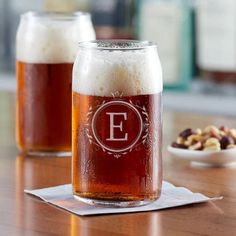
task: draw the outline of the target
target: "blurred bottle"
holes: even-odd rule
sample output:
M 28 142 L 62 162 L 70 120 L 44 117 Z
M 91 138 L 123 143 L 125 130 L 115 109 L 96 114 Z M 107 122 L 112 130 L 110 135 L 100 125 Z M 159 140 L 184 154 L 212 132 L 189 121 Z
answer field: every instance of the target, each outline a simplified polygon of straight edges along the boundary
M 90 4 L 91 0 L 75 0 L 77 6 L 77 10 L 81 11 L 90 12 L 91 2 Z
M 196 8 L 197 24 L 197 62 L 200 69 L 204 78 L 218 83 L 236 83 L 236 0 L 204 0 L 199 3 Z
M 75 0 L 45 0 L 45 9 L 46 11 L 61 12 L 70 12 L 78 10 L 77 7 L 77 1 Z
M 94 27 L 95 25 L 96 34 L 98 39 L 132 39 L 134 36 L 133 26 L 134 8 L 134 0 L 95 0 L 91 0 L 91 11 Z
M 192 10 L 187 0 L 139 0 L 138 15 L 138 28 L 137 33 L 140 39 L 152 41 L 157 43 L 159 54 L 163 68 L 163 80 L 165 88 L 183 89 L 188 87 L 192 74 L 192 65 L 193 61 L 192 54 Z

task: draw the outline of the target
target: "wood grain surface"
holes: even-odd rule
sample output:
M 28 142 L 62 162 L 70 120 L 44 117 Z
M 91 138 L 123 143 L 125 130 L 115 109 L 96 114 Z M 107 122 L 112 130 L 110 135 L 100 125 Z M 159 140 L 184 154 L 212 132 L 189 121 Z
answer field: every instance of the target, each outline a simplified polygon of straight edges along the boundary
M 178 132 L 186 127 L 203 127 L 209 124 L 220 125 L 224 124 L 236 128 L 236 119 L 172 112 L 168 111 L 164 112 L 164 134 L 163 159 L 164 179 L 178 186 L 184 186 L 195 192 L 200 192 L 209 196 L 224 196 L 223 200 L 212 202 L 147 213 L 140 213 L 84 217 L 80 217 L 51 206 L 37 199 L 23 193 L 24 188 L 30 189 L 46 187 L 62 184 L 71 183 L 71 158 L 53 158 L 25 157 L 18 154 L 15 145 L 14 137 L 15 111 L 15 94 L 1 91 L 0 96 L 0 236 L 11 235 L 65 235 L 74 236 L 78 235 L 87 236 L 100 235 L 104 236 L 113 235 L 133 235 L 137 236 L 156 235 L 172 236 L 199 235 L 227 235 L 231 236 L 236 235 L 236 167 L 220 168 L 200 168 L 192 167 L 189 163 L 174 159 L 166 152 L 166 147 L 176 136 Z

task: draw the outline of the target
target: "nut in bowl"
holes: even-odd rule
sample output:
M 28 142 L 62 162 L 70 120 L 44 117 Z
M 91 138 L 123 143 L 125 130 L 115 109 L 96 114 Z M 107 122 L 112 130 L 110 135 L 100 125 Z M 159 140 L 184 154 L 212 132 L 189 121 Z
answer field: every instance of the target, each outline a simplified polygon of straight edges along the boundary
M 231 164 L 236 163 L 236 129 L 230 129 L 225 126 L 222 126 L 219 128 L 211 125 L 202 130 L 198 129 L 194 130 L 189 128 L 182 131 L 177 138 L 176 141 L 171 144 L 171 146 L 168 146 L 168 150 L 173 156 L 190 161 L 195 164 L 203 164 L 209 166 L 225 166 Z

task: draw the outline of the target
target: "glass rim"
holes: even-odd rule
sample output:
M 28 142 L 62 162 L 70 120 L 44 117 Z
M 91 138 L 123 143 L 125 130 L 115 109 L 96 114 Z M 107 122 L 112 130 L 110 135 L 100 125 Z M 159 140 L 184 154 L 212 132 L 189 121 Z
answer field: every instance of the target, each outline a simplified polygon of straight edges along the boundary
M 43 11 L 29 11 L 27 12 L 22 14 L 19 16 L 23 19 L 27 19 L 32 18 L 36 19 L 55 20 L 55 21 L 57 20 L 59 21 L 64 20 L 71 21 L 83 18 L 84 19 L 88 19 L 91 17 L 90 13 L 81 11 L 67 12 L 61 12 Z
M 117 51 L 123 51 L 138 50 L 142 50 L 152 48 L 157 48 L 157 44 L 150 41 L 130 40 L 121 39 L 123 40 L 114 39 L 116 40 L 110 39 L 112 40 L 94 40 L 79 42 L 78 44 L 79 48 L 84 49 L 98 50 Z

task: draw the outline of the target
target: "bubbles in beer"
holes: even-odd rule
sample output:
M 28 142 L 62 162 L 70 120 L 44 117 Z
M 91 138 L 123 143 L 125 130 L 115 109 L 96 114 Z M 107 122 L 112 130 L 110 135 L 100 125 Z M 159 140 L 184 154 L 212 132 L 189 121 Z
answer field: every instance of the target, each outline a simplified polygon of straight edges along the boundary
M 133 50 L 123 50 L 123 45 L 117 45 L 110 48 L 106 43 L 103 45 L 98 45 L 101 47 L 95 47 L 91 46 L 90 50 L 84 50 L 82 46 L 79 49 L 78 56 L 74 66 L 73 75 L 73 91 L 86 95 L 103 96 L 111 96 L 116 92 L 121 93 L 125 96 L 129 95 L 154 94 L 162 91 L 162 71 L 158 55 L 156 50 L 150 50 L 146 48 L 131 44 L 129 49 L 135 49 Z

